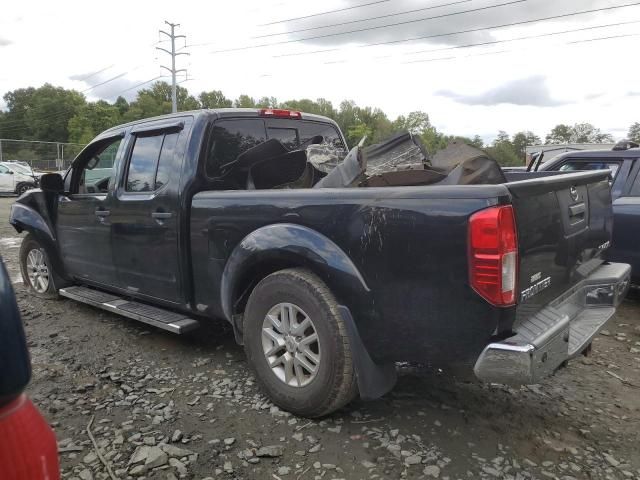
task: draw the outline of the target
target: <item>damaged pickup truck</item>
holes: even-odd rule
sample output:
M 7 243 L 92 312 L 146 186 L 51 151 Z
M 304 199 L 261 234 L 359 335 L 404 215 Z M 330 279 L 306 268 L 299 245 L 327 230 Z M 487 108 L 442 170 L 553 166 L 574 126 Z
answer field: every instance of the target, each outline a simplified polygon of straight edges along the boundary
M 359 394 L 364 399 L 378 398 L 393 387 L 396 377 L 394 361 L 419 362 L 484 381 L 519 385 L 537 382 L 589 347 L 594 335 L 614 313 L 628 289 L 629 265 L 604 262 L 602 255 L 611 242 L 612 212 L 608 172 L 504 174 L 494 161 L 475 148 L 457 143 L 431 157 L 408 132 L 368 148 L 356 146 L 349 153 L 337 124 L 326 118 L 287 110 L 223 109 L 180 113 L 119 126 L 102 133 L 78 155 L 64 179 L 53 173 L 42 177 L 40 189 L 25 193 L 12 207 L 10 222 L 19 232 L 28 231 L 21 248 L 22 278 L 35 295 L 53 297 L 60 295 L 180 334 L 214 318 L 227 319 L 243 348 L 262 388 L 274 403 L 300 416 L 319 417 L 340 408 Z

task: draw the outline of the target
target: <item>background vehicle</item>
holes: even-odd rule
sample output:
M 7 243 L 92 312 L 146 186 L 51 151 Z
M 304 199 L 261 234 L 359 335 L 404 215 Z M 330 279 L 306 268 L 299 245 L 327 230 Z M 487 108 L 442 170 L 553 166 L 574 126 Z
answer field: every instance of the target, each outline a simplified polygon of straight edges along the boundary
M 57 443 L 55 435 L 45 420 L 23 391 L 30 379 L 31 373 L 30 361 L 21 320 L 8 273 L 0 258 L 0 366 L 0 440 L 0 478 L 16 480 L 48 479 L 55 480 L 60 478 L 57 453 Z
M 563 154 L 541 165 L 538 171 L 558 171 L 569 172 L 587 170 L 601 170 L 605 169 L 611 171 L 614 221 L 612 244 L 611 248 L 607 251 L 607 258 L 613 261 L 619 261 L 631 264 L 633 282 L 640 285 L 640 147 L 611 150 L 580 151 Z
M 19 164 L 7 162 L 0 162 L 0 193 L 15 193 L 20 195 L 29 190 L 36 187 L 38 182 L 37 177 L 35 176 L 23 166 Z
M 282 110 L 224 109 L 181 113 L 119 126 L 104 132 L 81 152 L 63 182 L 59 175 L 43 175 L 40 189 L 13 204 L 10 221 L 18 231 L 28 230 L 20 254 L 24 281 L 36 295 L 50 297 L 58 294 L 178 333 L 188 332 L 212 316 L 229 320 L 263 389 L 275 403 L 299 415 L 322 416 L 349 402 L 359 391 L 361 398 L 376 398 L 394 386 L 396 361 L 422 362 L 476 376 L 485 381 L 517 384 L 535 383 L 584 349 L 617 307 L 628 285 L 629 265 L 604 263 L 601 256 L 609 244 L 611 232 L 611 203 L 607 172 L 516 174 L 525 181 L 510 182 L 494 161 L 474 155 L 446 171 L 446 153 L 438 157 L 443 170 L 421 168 L 368 177 L 364 174 L 371 151 L 356 147 L 330 172 L 317 171 L 302 147 L 310 141 L 344 149 L 344 138 L 334 122 L 323 117 Z

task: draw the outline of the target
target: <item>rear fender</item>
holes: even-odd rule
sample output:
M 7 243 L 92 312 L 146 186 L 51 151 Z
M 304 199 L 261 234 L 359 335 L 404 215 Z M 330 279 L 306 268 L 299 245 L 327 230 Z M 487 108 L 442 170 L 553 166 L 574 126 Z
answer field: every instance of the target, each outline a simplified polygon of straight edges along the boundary
M 221 282 L 221 306 L 226 319 L 231 321 L 234 314 L 234 303 L 246 287 L 245 282 L 247 275 L 261 265 L 273 264 L 294 267 L 306 267 L 324 280 L 341 303 L 366 302 L 371 292 L 362 276 L 347 254 L 328 238 L 314 230 L 303 226 L 285 223 L 269 225 L 258 229 L 246 236 L 233 250 L 225 266 Z

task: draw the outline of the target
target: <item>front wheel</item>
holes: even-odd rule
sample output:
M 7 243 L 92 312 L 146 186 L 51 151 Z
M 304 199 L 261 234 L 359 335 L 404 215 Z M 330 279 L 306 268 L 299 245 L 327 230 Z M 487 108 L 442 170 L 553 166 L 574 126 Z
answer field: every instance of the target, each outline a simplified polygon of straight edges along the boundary
M 20 250 L 20 263 L 22 276 L 24 284 L 32 293 L 41 298 L 57 298 L 57 289 L 54 284 L 53 273 L 47 253 L 44 247 L 38 242 L 34 236 L 29 234 L 23 239 Z
M 249 363 L 255 372 L 259 383 L 271 400 L 280 407 L 297 415 L 308 417 L 319 417 L 329 414 L 351 401 L 358 392 L 346 328 L 338 311 L 338 304 L 326 284 L 311 272 L 301 269 L 287 269 L 272 274 L 262 280 L 253 290 L 247 303 L 244 318 L 244 331 L 245 349 Z
M 35 186 L 31 184 L 27 183 L 22 183 L 16 188 L 16 192 L 18 196 L 20 196 L 29 190 L 30 190 L 36 187 Z

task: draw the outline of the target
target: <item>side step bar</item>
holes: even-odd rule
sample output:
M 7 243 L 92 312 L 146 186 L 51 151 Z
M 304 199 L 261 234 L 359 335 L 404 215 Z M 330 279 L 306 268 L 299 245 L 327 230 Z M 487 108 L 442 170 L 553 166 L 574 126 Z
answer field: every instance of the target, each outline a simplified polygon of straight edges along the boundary
M 134 301 L 128 300 L 113 294 L 81 286 L 74 286 L 60 289 L 59 295 L 84 303 L 154 326 L 174 333 L 181 334 L 191 331 L 199 327 L 199 322 L 184 315 Z

